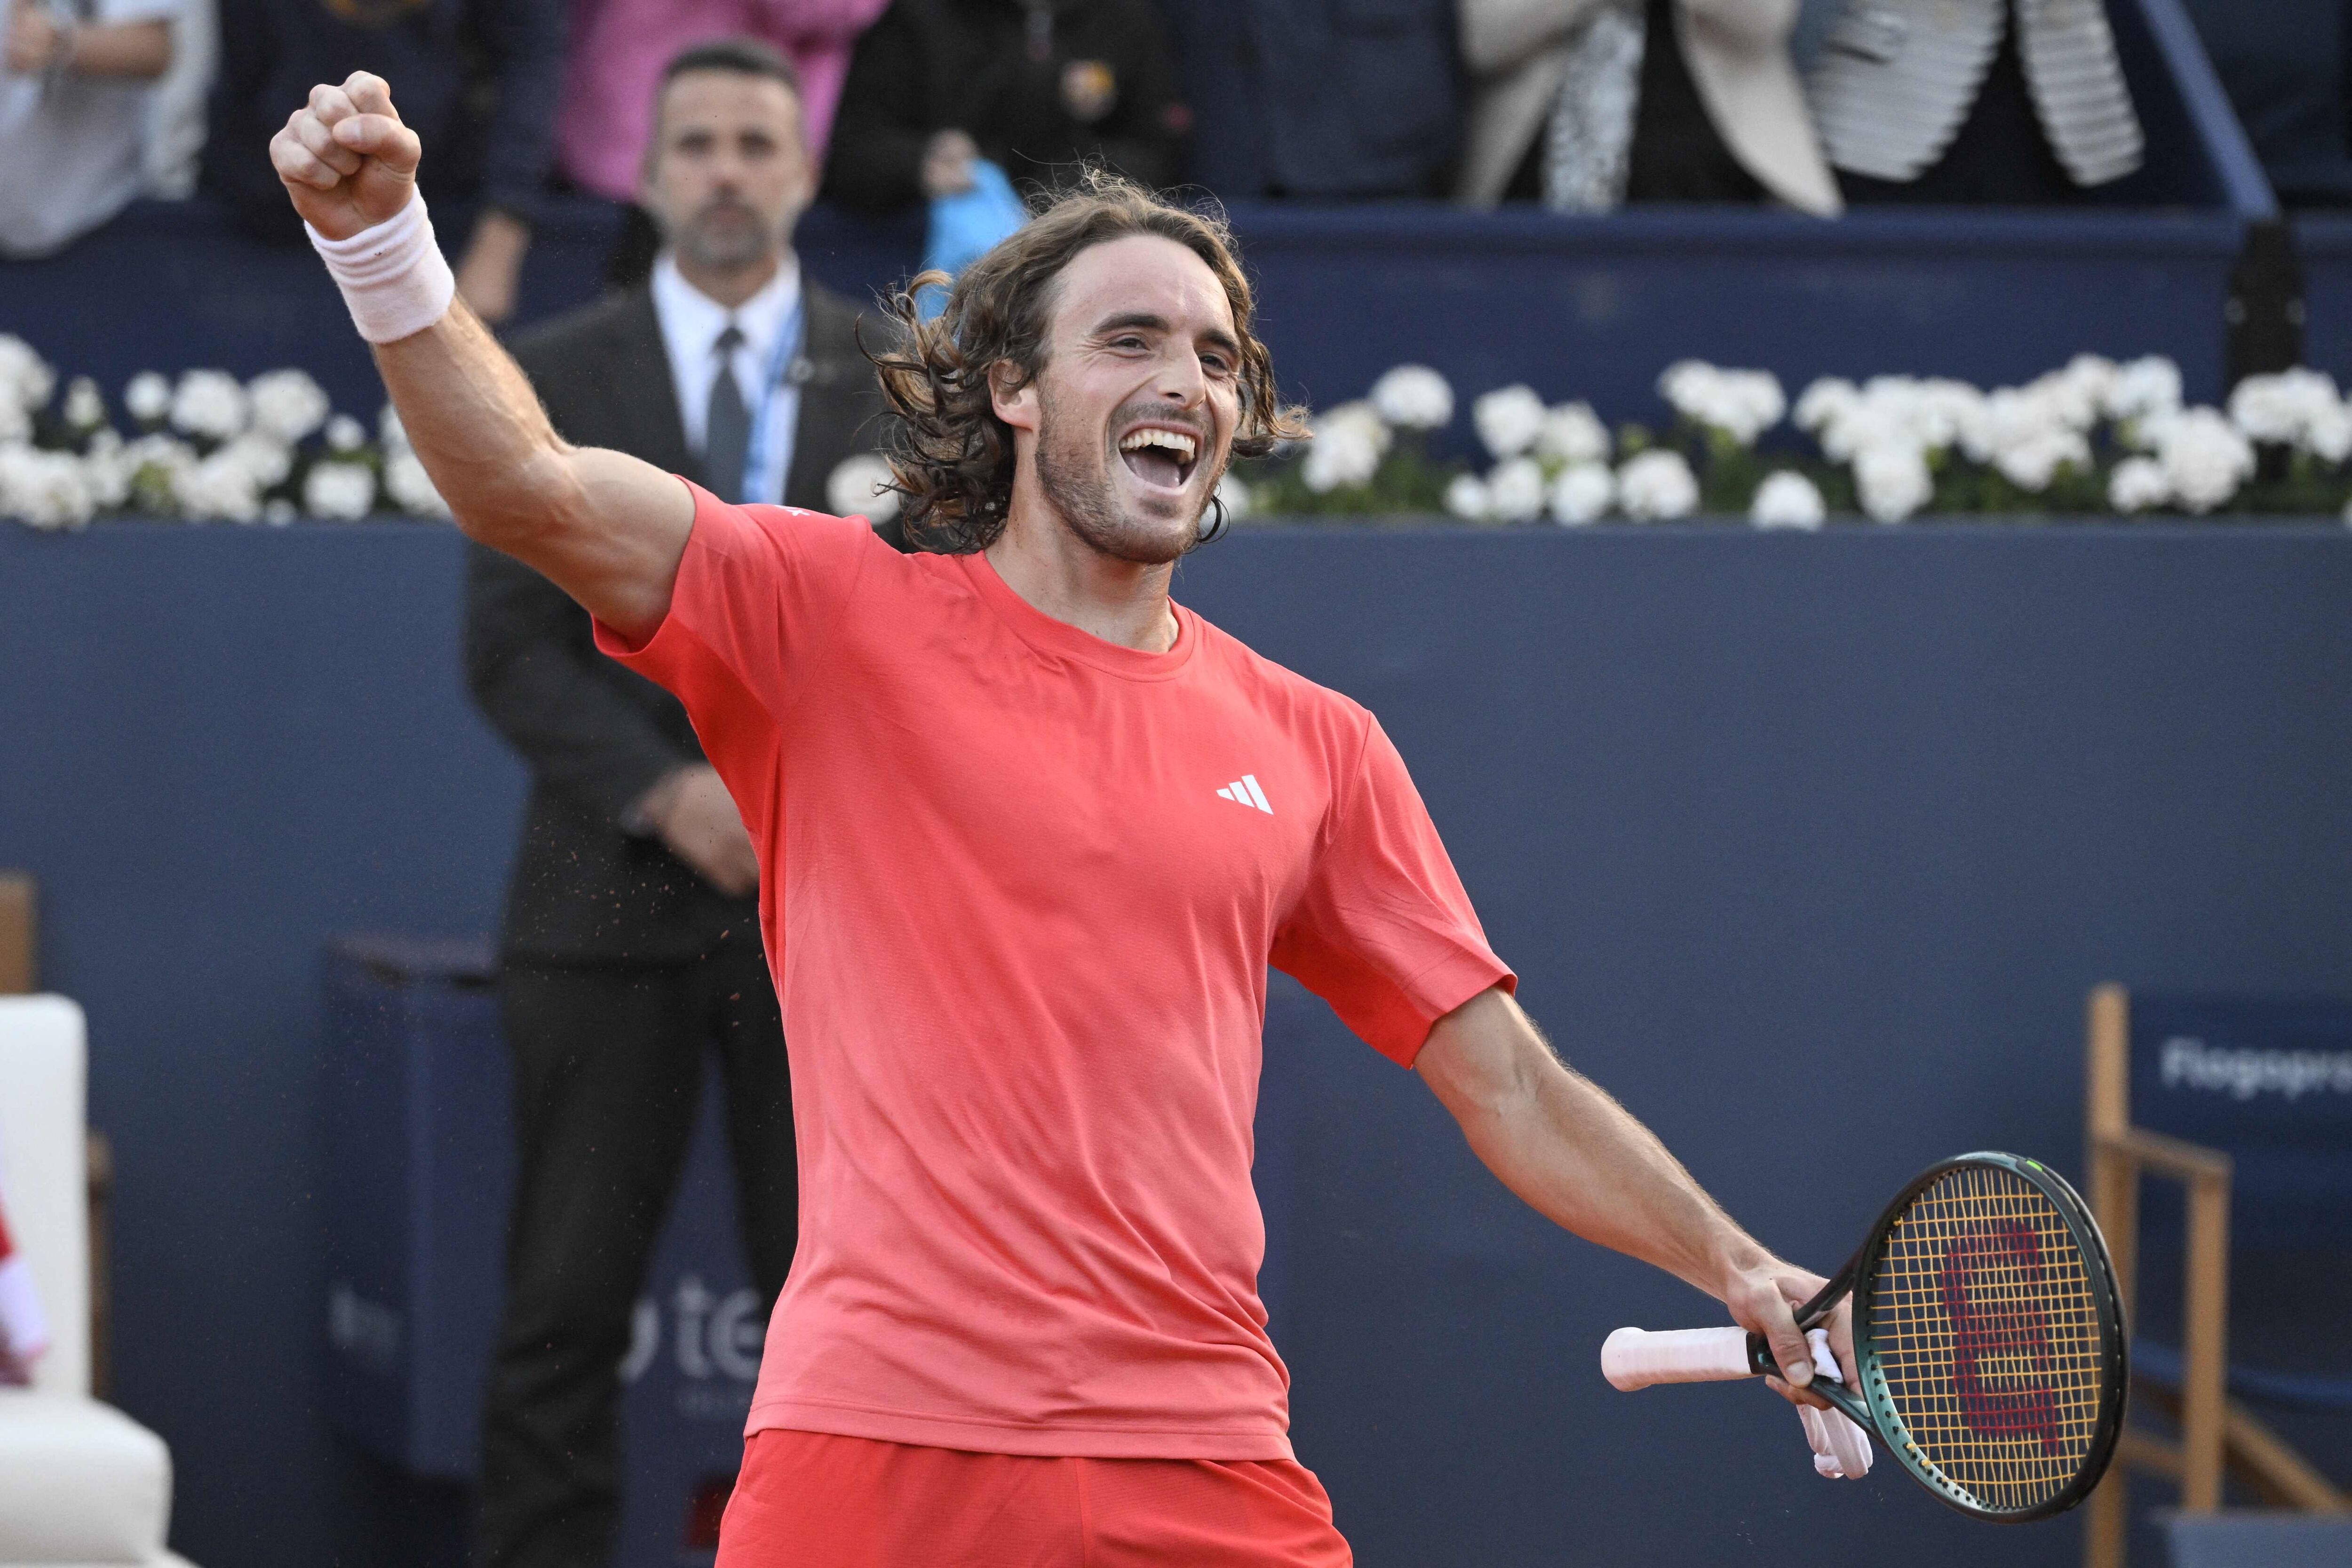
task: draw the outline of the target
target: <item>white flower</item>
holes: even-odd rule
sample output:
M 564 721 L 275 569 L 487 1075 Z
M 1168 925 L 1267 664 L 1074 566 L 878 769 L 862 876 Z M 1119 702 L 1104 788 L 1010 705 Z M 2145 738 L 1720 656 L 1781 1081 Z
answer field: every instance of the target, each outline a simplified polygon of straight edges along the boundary
M 2046 385 L 2023 388 L 2000 387 L 1987 396 L 1979 416 L 1961 431 L 1961 446 L 1972 461 L 1996 463 L 2002 452 L 2040 439 L 2055 431 L 2071 428 Z
M 173 396 L 170 382 L 159 373 L 148 371 L 137 374 L 125 387 L 124 406 L 132 418 L 143 426 L 152 426 L 163 421 L 170 411 Z
M 1801 426 L 1811 430 L 1823 452 L 1838 462 L 1851 462 L 1862 452 L 1877 447 L 1907 446 L 1922 453 L 1980 442 L 1987 419 L 1987 398 L 1974 387 L 1953 379 L 1874 375 L 1860 388 L 1832 377 L 1812 384 L 1800 401 L 1797 418 Z
M 259 516 L 260 505 L 259 489 L 251 469 L 235 455 L 222 450 L 172 475 L 174 498 L 182 514 L 193 520 L 216 520 L 250 523 Z
M 2048 488 L 2061 466 L 2087 466 L 2091 456 L 2084 436 L 2074 429 L 2059 426 L 2043 428 L 2006 445 L 1994 454 L 1994 465 L 2011 483 L 2035 494 Z
M 2352 447 L 2352 436 L 2344 402 L 2331 375 L 2299 367 L 2277 374 L 2248 376 L 2232 391 L 2229 403 L 2229 416 L 2239 429 L 2254 440 L 2290 446 L 2336 463 Z
M 1406 364 L 1391 368 L 1375 383 L 1369 396 L 1371 405 L 1383 420 L 1399 428 L 1427 430 L 1443 428 L 1452 421 L 1454 403 L 1453 390 L 1442 374 L 1423 365 Z
M 2180 368 L 2162 355 L 2148 355 L 2115 368 L 2115 380 L 2107 387 L 2107 417 L 2126 423 L 2180 412 Z
M 273 498 L 264 504 L 260 520 L 268 526 L 282 527 L 289 525 L 299 518 L 300 510 L 292 501 L 283 498 Z
M 32 433 L 31 412 L 9 397 L 0 395 L 0 447 L 29 443 Z
M 1486 521 L 1488 516 L 1488 496 L 1485 481 L 1476 475 L 1465 473 L 1455 477 L 1448 485 L 1444 496 L 1444 505 L 1446 511 L 1455 517 L 1472 522 Z
M 1484 394 L 1473 402 L 1473 422 L 1483 443 L 1496 460 L 1503 460 L 1526 453 L 1544 428 L 1547 412 L 1544 403 L 1530 386 L 1515 384 Z
M 2135 512 L 2163 506 L 2170 500 L 2170 487 L 2163 464 L 2147 457 L 2134 457 L 2120 462 L 2110 475 L 2107 493 L 2109 504 L 2119 512 Z
M 1301 469 L 1301 478 L 1310 490 L 1320 495 L 1342 488 L 1368 484 L 1376 473 L 1393 437 L 1387 425 L 1369 404 L 1359 401 L 1343 404 L 1315 417 L 1313 439 Z
M 76 430 L 89 430 L 105 425 L 107 417 L 104 399 L 97 383 L 88 376 L 76 377 L 68 386 L 63 408 L 63 414 L 68 426 Z
M 1249 518 L 1255 510 L 1255 499 L 1247 484 L 1229 470 L 1221 476 L 1214 493 L 1230 522 L 1238 523 Z
M 1612 457 L 1612 442 L 1609 430 L 1587 403 L 1580 401 L 1557 405 L 1548 410 L 1532 447 L 1538 457 L 1573 465 L 1605 464 Z
M 1760 483 L 1751 503 L 1750 520 L 1759 528 L 1779 528 L 1811 531 L 1821 529 L 1826 518 L 1826 505 L 1817 487 L 1803 474 L 1786 469 L 1774 472 Z
M 2104 411 L 2120 375 L 2120 368 L 2113 361 L 2093 353 L 2079 353 L 2063 369 L 2043 379 L 2053 383 L 2063 406 L 2068 411 L 2068 422 L 2078 430 L 2086 431 L 2095 426 Z
M 1636 455 L 1621 468 L 1617 476 L 1618 503 L 1628 517 L 1639 521 L 1671 520 L 1686 516 L 1696 510 L 1700 496 L 1696 479 L 1680 452 L 1654 447 Z
M 96 509 L 96 500 L 81 460 L 70 453 L 41 450 L 26 446 L 0 447 L 0 516 L 12 517 L 36 528 L 53 531 L 77 529 L 87 523 Z
M 1606 514 L 1616 500 L 1617 478 L 1604 463 L 1595 461 L 1571 462 L 1552 483 L 1549 505 L 1554 521 L 1564 526 L 1578 526 L 1595 521 Z
M 290 447 L 257 428 L 247 432 L 224 445 L 215 455 L 230 458 L 245 466 L 253 476 L 257 488 L 265 490 L 282 483 L 292 471 L 294 458 Z
M 2205 513 L 2232 499 L 2241 484 L 2253 474 L 2257 463 L 2252 447 L 2242 431 L 2218 411 L 2201 405 L 2151 422 L 2150 439 L 2154 441 L 2173 499 L 2193 513 Z
M 47 405 L 55 385 L 55 371 L 26 341 L 14 335 L 0 333 L 0 405 L 12 405 L 28 414 Z
M 381 407 L 378 423 L 379 437 L 385 452 L 404 451 L 413 449 L 395 405 L 388 402 Z
M 127 447 L 121 436 L 110 428 L 101 428 L 93 435 L 82 459 L 85 474 L 98 509 L 108 510 L 122 507 L 130 497 L 133 470 L 126 458 Z
M 889 464 L 878 453 L 856 453 L 842 460 L 829 475 L 826 485 L 826 509 L 837 517 L 862 516 L 873 521 L 887 521 L 897 515 L 902 500 L 898 492 L 888 488 L 895 477 Z
M 387 495 L 404 512 L 447 519 L 451 515 L 449 507 L 439 494 L 423 463 L 412 451 L 404 447 L 390 452 L 384 462 L 383 483 Z
M 225 442 L 245 430 L 249 416 L 248 401 L 243 385 L 225 371 L 200 369 L 184 373 L 173 394 L 169 416 L 173 426 L 194 437 Z
M 122 488 L 128 495 L 132 489 L 146 487 L 148 504 L 179 510 L 179 481 L 195 464 L 195 447 L 157 429 L 152 435 L 143 435 L 114 456 L 122 475 Z
M 1987 400 L 1983 393 L 1969 384 L 1949 378 L 1927 378 L 1910 385 L 1904 411 L 1919 445 L 1929 451 L 1948 448 L 1961 441 L 1968 431 L 1982 421 Z
M 340 454 L 358 451 L 366 444 L 365 427 L 351 416 L 339 414 L 332 416 L 325 425 L 324 438 L 330 450 Z
M 1860 504 L 1866 513 L 1882 523 L 1897 523 L 1912 516 L 1933 497 L 1933 479 L 1923 454 L 1915 447 L 1903 444 L 1885 444 L 1866 448 L 1854 458 L 1853 469 Z
M 1523 457 L 1502 461 L 1490 472 L 1486 480 L 1490 520 L 1517 524 L 1531 521 L 1543 514 L 1547 501 L 1547 484 L 1540 466 L 1531 458 Z
M 1697 424 L 1725 432 L 1742 447 L 1751 446 L 1760 434 L 1780 421 L 1788 408 L 1781 384 L 1769 371 L 1725 370 L 1696 360 L 1685 360 L 1668 367 L 1660 379 L 1658 390 L 1677 413 Z
M 2178 365 L 2164 356 L 2149 355 L 2119 365 L 2105 396 L 2104 410 L 2112 418 L 2126 423 L 2179 412 L 2182 405 L 2182 381 Z
M 310 375 L 298 369 L 283 369 L 258 375 L 247 384 L 254 430 L 287 447 L 297 444 L 325 422 L 331 410 L 327 395 Z
M 1801 429 L 1816 434 L 1860 406 L 1863 400 L 1858 388 L 1849 380 L 1840 377 L 1822 377 L 1810 384 L 1799 398 L 1793 412 L 1793 423 Z
M 363 463 L 323 460 L 312 465 L 302 485 L 303 511 L 314 517 L 350 521 L 365 517 L 374 505 L 376 484 L 373 471 Z

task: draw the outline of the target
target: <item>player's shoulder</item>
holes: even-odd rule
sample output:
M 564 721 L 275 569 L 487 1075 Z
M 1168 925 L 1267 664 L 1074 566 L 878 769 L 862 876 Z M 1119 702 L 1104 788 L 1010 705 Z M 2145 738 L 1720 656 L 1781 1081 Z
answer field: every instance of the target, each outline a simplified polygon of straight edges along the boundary
M 1202 653 L 1222 681 L 1266 719 L 1291 730 L 1315 730 L 1340 739 L 1360 736 L 1374 720 L 1369 710 L 1347 695 L 1322 685 L 1265 655 L 1188 608 L 1205 642 Z
M 722 510 L 734 517 L 733 526 L 760 537 L 784 553 L 798 556 L 825 555 L 854 559 L 872 550 L 894 556 L 897 552 L 864 517 L 843 517 L 803 508 L 760 504 L 730 506 L 698 489 L 698 513 L 705 510 Z

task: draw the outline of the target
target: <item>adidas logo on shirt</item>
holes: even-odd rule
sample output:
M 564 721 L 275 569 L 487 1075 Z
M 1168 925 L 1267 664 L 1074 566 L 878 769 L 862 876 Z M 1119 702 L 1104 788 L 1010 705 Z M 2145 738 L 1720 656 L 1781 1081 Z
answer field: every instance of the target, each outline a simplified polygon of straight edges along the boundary
M 1226 786 L 1218 789 L 1215 793 L 1220 797 L 1252 807 L 1271 815 L 1272 809 L 1262 789 L 1253 774 L 1244 774 L 1242 778 Z

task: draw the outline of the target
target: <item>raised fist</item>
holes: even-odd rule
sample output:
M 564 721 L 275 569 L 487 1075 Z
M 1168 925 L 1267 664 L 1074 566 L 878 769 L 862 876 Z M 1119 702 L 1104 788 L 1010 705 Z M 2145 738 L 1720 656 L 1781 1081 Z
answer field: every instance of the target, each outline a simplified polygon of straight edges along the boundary
M 341 87 L 322 84 L 312 88 L 307 105 L 294 112 L 270 143 L 271 159 L 299 214 L 328 239 L 344 239 L 398 214 L 410 199 L 421 154 L 420 140 L 399 119 L 385 81 L 363 70 L 352 74 Z

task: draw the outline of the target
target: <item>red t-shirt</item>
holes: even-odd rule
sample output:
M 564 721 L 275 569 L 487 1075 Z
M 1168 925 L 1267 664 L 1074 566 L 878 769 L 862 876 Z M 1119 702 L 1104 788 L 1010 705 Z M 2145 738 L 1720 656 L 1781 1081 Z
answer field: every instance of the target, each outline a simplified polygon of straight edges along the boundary
M 1107 643 L 1029 606 L 981 556 L 898 555 L 858 521 L 722 502 L 701 490 L 667 618 L 638 651 L 599 626 L 604 649 L 679 695 L 760 850 L 761 923 L 789 1041 L 801 1176 L 800 1248 L 772 1321 L 747 1432 L 775 1426 L 993 1453 L 1255 1460 L 1288 1458 L 1286 1381 L 1255 1289 L 1265 1236 L 1250 1174 L 1268 963 L 1298 977 L 1381 1053 L 1409 1066 L 1435 1018 L 1511 974 L 1492 952 L 1399 755 L 1366 710 L 1263 658 L 1180 606 L 1174 648 L 1152 654 Z

